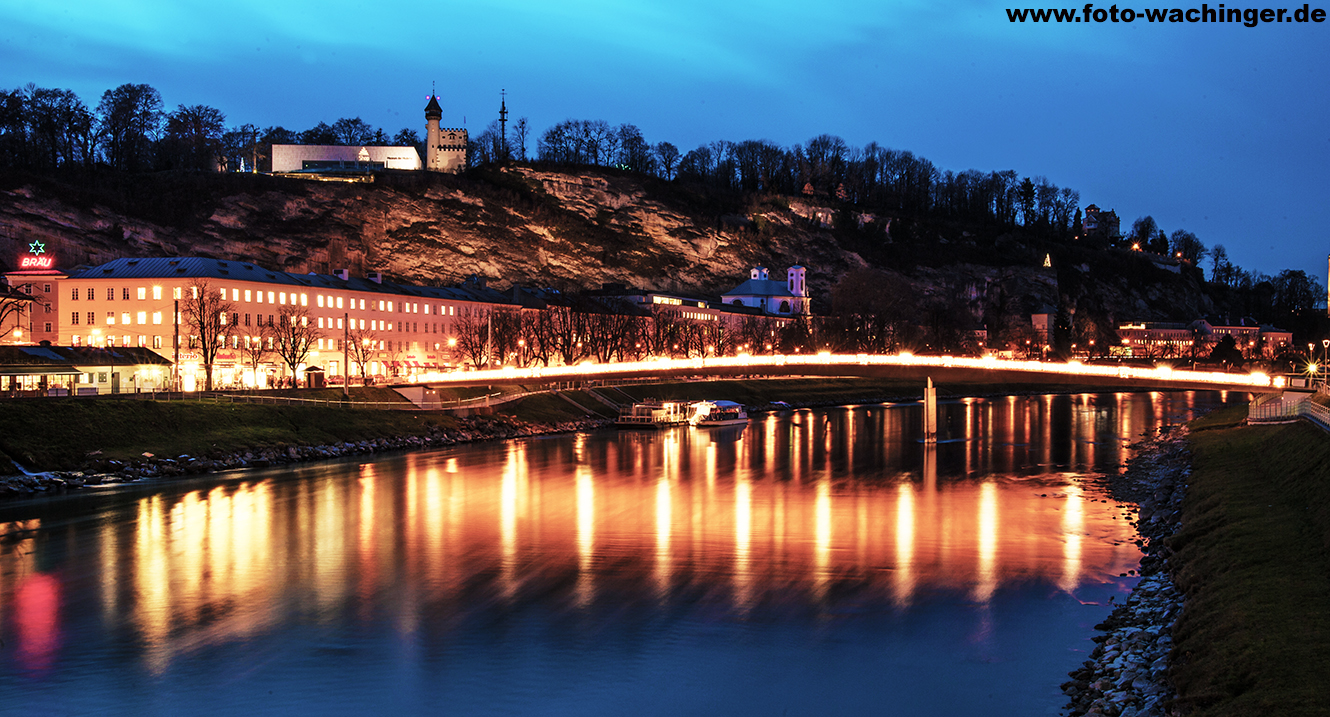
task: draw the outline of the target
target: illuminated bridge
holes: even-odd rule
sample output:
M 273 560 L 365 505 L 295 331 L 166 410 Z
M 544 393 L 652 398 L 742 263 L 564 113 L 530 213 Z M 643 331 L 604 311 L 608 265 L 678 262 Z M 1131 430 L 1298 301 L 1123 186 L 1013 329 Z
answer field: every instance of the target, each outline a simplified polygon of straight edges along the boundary
M 746 356 L 682 359 L 662 359 L 637 362 L 587 363 L 572 366 L 515 368 L 423 374 L 417 383 L 438 387 L 485 386 L 613 379 L 670 379 L 737 376 L 787 377 L 798 376 L 875 377 L 905 379 L 930 377 L 942 383 L 950 380 L 987 383 L 997 387 L 1006 384 L 1078 385 L 1120 389 L 1236 390 L 1267 392 L 1284 390 L 1285 379 L 1260 373 L 1234 373 L 1184 370 L 1161 364 L 1153 367 L 1014 360 L 987 357 L 918 356 L 910 354 L 882 355 L 821 353 L 809 355 Z

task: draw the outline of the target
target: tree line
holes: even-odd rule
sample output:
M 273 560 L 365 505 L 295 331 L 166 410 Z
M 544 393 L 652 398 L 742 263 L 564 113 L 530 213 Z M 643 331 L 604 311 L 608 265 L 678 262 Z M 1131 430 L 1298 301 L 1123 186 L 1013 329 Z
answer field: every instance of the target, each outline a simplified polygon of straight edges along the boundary
M 384 145 L 413 146 L 423 153 L 424 147 L 417 132 L 407 127 L 390 136 L 359 118 L 344 118 L 297 132 L 280 126 L 261 128 L 251 124 L 230 125 L 223 111 L 207 105 L 181 105 L 168 112 L 159 91 L 146 84 L 124 84 L 104 92 L 95 107 L 89 107 L 72 90 L 43 88 L 31 83 L 15 90 L 0 90 L 0 167 L 35 170 L 107 168 L 127 172 L 167 170 L 226 171 L 265 171 L 271 168 L 272 144 Z

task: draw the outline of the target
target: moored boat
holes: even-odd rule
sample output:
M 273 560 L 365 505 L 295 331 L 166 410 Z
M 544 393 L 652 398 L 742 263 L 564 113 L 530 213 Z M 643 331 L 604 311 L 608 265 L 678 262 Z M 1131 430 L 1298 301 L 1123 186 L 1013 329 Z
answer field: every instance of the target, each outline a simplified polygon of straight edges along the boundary
M 616 422 L 617 426 L 624 428 L 662 428 L 687 423 L 690 417 L 688 404 L 682 402 L 649 400 L 635 403 L 622 409 Z
M 720 400 L 713 401 L 701 401 L 693 403 L 691 407 L 692 411 L 689 422 L 697 426 L 719 426 L 745 424 L 749 421 L 745 407 L 741 404 L 732 401 Z

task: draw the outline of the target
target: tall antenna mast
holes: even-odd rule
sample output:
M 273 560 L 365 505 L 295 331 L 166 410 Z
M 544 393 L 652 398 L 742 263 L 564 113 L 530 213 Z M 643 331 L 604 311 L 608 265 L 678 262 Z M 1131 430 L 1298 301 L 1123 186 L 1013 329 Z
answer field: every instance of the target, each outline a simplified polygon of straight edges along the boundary
M 499 114 L 499 119 L 501 126 L 502 148 L 504 155 L 504 159 L 508 159 L 508 145 L 506 137 L 506 120 L 507 116 L 506 103 L 506 90 L 501 89 L 501 106 Z

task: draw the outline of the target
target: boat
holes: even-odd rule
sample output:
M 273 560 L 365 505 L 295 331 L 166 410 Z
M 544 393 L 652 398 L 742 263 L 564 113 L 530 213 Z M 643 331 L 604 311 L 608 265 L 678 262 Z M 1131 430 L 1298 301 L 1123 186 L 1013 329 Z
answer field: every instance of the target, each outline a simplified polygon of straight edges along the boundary
M 645 428 L 649 429 L 662 428 L 689 423 L 689 405 L 683 402 L 648 400 L 634 403 L 621 409 L 616 425 L 622 428 Z
M 690 424 L 698 426 L 720 426 L 746 424 L 749 420 L 744 406 L 736 402 L 724 400 L 694 402 L 691 407 L 692 414 L 689 419 Z

